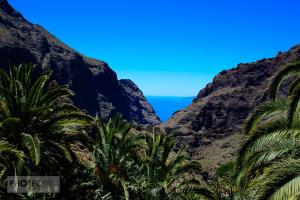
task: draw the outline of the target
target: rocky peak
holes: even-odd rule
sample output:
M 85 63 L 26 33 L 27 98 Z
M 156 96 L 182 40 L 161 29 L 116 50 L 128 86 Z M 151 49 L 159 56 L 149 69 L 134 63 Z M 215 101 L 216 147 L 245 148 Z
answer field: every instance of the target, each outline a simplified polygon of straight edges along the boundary
M 130 91 L 137 92 L 143 95 L 142 91 L 138 88 L 138 87 L 132 80 L 128 79 L 123 79 L 119 80 L 121 84 L 122 85 L 127 88 L 129 88 L 132 90 Z
M 174 114 L 164 126 L 167 131 L 175 135 L 183 143 L 189 144 L 192 155 L 197 158 L 206 159 L 205 164 L 209 163 L 207 167 L 214 168 L 218 166 L 222 160 L 230 159 L 235 155 L 243 137 L 243 132 L 242 130 L 244 121 L 253 108 L 268 99 L 268 86 L 271 79 L 277 70 L 283 65 L 296 60 L 300 61 L 300 45 L 296 45 L 286 52 L 280 52 L 273 58 L 259 60 L 251 63 L 243 63 L 232 69 L 223 71 L 216 75 L 211 83 L 207 84 L 205 88 L 201 90 L 193 101 L 193 103 L 186 108 Z
M 286 63 L 286 61 L 295 59 L 294 55 L 295 56 L 300 53 L 300 45 L 295 45 L 286 52 L 280 52 L 273 58 L 259 60 L 255 62 L 249 63 L 241 63 L 236 66 L 238 67 L 228 70 L 224 70 L 214 77 L 213 82 L 208 84 L 205 88 L 200 91 L 194 101 L 198 101 L 198 100 L 207 96 L 221 88 L 241 86 L 245 87 L 258 86 L 265 83 L 265 79 L 269 77 L 274 74 L 273 69 L 282 64 Z
M 146 101 L 141 102 L 142 97 L 136 94 L 137 88 L 134 89 L 134 95 L 126 91 L 122 84 L 118 81 L 116 73 L 110 68 L 108 64 L 102 61 L 86 57 L 68 46 L 40 26 L 30 23 L 19 13 L 12 8 L 6 0 L 0 0 L 0 66 L 7 69 L 9 65 L 17 65 L 21 63 L 32 63 L 37 65 L 38 70 L 46 70 L 51 69 L 53 72 L 52 78 L 56 80 L 61 84 L 67 84 L 76 94 L 73 100 L 77 106 L 87 111 L 89 114 L 94 115 L 97 113 L 103 118 L 107 118 L 117 113 L 121 113 L 128 120 L 137 123 L 158 123 L 152 120 L 158 118 L 153 110 L 148 111 L 149 105 Z
M 130 106 L 131 110 L 130 114 L 134 120 L 134 121 L 138 121 L 138 119 L 143 119 L 142 124 L 149 124 L 156 125 L 161 123 L 160 119 L 157 116 L 153 108 L 148 102 L 146 98 L 144 96 L 142 92 L 134 82 L 128 79 L 122 79 L 119 81 L 124 92 L 124 96 L 126 96 Z
M 24 17 L 18 12 L 9 4 L 7 0 L 0 0 L 0 10 L 4 11 L 7 14 L 11 16 L 16 18 L 20 18 L 24 20 Z

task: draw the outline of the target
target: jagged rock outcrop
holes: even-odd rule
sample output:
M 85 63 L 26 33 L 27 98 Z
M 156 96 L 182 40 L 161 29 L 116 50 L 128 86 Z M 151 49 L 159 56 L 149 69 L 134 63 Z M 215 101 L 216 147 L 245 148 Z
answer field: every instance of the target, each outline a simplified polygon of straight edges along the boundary
M 239 64 L 236 68 L 229 70 L 225 70 L 214 77 L 213 82 L 208 84 L 205 88 L 201 90 L 190 106 L 174 114 L 167 123 L 163 125 L 166 131 L 175 135 L 181 142 L 189 144 L 192 154 L 197 158 L 203 159 L 208 168 L 214 168 L 223 160 L 230 159 L 236 152 L 242 140 L 242 129 L 244 120 L 255 106 L 268 99 L 268 86 L 271 78 L 280 67 L 285 64 L 300 59 L 300 46 L 296 46 L 284 53 L 280 53 L 274 58 L 260 60 L 252 63 Z
M 35 63 L 40 70 L 46 70 L 51 69 L 53 72 L 53 79 L 57 80 L 60 84 L 68 84 L 73 91 L 77 94 L 73 99 L 74 103 L 81 108 L 86 110 L 89 114 L 94 115 L 98 113 L 102 118 L 106 118 L 118 112 L 122 113 L 127 120 L 133 120 L 138 123 L 149 123 L 157 124 L 159 121 L 153 109 L 147 110 L 151 107 L 145 100 L 141 93 L 135 92 L 132 94 L 118 81 L 116 73 L 105 62 L 89 58 L 84 56 L 78 52 L 64 44 L 40 26 L 29 22 L 19 13 L 12 8 L 6 0 L 0 0 L 0 67 L 6 67 L 12 65 L 17 65 L 20 63 Z
M 138 121 L 143 124 L 150 124 L 155 125 L 160 124 L 160 119 L 157 117 L 155 112 L 153 108 L 144 96 L 142 92 L 134 82 L 128 79 L 122 79 L 119 81 L 121 86 L 123 89 L 124 95 L 129 103 L 130 107 L 130 112 L 129 114 L 133 117 L 132 120 L 137 121 Z

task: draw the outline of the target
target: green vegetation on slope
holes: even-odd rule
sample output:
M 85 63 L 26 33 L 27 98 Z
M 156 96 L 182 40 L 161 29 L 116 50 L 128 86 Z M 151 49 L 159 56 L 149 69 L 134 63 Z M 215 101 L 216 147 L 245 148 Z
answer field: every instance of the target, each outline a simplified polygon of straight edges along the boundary
M 196 199 L 237 200 L 242 199 L 265 200 L 300 199 L 300 104 L 300 63 L 291 63 L 276 74 L 270 86 L 270 101 L 258 106 L 247 119 L 245 126 L 246 139 L 240 149 L 238 159 L 221 165 L 216 171 L 214 176 L 205 182 L 202 178 L 203 171 L 199 162 L 190 160 L 184 150 L 178 147 L 174 138 L 161 133 L 137 131 L 119 115 L 105 122 L 87 115 L 72 104 L 70 97 L 74 94 L 65 86 L 60 86 L 54 82 L 47 83 L 52 72 L 42 74 L 36 78 L 33 77 L 34 65 L 23 65 L 12 67 L 8 73 L 0 69 L 0 199 L 131 199 L 160 200 L 183 199 L 192 200 Z M 34 192 L 11 194 L 6 193 L 7 176 L 60 176 L 61 182 L 61 192 L 57 194 L 39 194 Z M 290 85 L 286 96 L 277 94 L 283 82 Z M 84 149 L 86 159 L 79 153 Z
M 251 193 L 254 199 L 298 199 L 300 192 L 300 156 L 299 152 L 300 142 L 300 123 L 299 119 L 300 81 L 299 77 L 300 73 L 300 63 L 296 62 L 290 64 L 277 73 L 270 86 L 270 93 L 271 101 L 258 106 L 246 122 L 245 131 L 248 137 L 241 149 L 237 163 L 239 167 L 236 181 L 238 186 L 242 192 Z M 286 97 L 276 97 L 281 84 L 288 78 L 292 80 Z
M 274 76 L 273 80 L 270 86 L 270 101 L 258 106 L 247 119 L 245 125 L 245 129 L 246 139 L 240 149 L 238 159 L 233 162 L 229 162 L 219 167 L 213 180 L 210 184 L 214 187 L 219 199 L 242 199 L 265 200 L 269 199 L 273 200 L 298 199 L 300 198 L 300 138 L 299 104 L 300 96 L 300 81 L 299 77 L 300 73 L 300 63 L 296 62 L 286 66 Z M 285 96 L 276 94 L 285 80 L 290 84 L 288 92 L 281 92 L 288 94 Z
M 117 116 L 105 123 L 98 119 L 87 115 L 74 106 L 69 98 L 74 93 L 65 86 L 60 86 L 54 81 L 49 83 L 51 72 L 41 74 L 38 78 L 33 77 L 34 71 L 34 65 L 21 65 L 17 67 L 12 67 L 8 73 L 0 69 L 0 187 L 0 199 L 158 199 L 215 199 L 214 193 L 209 189 L 201 185 L 200 174 L 202 170 L 198 162 L 190 161 L 183 150 L 175 151 L 176 140 L 164 134 L 138 132 L 133 130 L 130 123 Z M 10 194 L 6 193 L 7 176 L 60 176 L 61 182 L 60 194 L 39 194 L 30 191 L 24 194 Z M 77 155 L 83 145 L 87 150 L 87 157 L 90 157 L 90 162 L 86 162 Z

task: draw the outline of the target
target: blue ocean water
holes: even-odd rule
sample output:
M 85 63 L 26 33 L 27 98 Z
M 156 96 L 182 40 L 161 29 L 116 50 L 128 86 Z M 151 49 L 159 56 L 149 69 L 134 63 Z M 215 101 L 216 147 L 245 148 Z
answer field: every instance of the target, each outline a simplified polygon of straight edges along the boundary
M 146 97 L 149 102 L 153 107 L 162 122 L 166 122 L 171 116 L 173 113 L 184 108 L 189 105 L 192 101 L 194 97 L 183 97 L 163 96 L 146 96 Z

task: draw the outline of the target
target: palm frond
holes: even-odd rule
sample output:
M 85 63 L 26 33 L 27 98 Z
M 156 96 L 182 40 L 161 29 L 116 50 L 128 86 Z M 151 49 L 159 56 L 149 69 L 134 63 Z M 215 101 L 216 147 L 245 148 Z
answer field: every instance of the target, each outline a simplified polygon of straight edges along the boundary
M 299 62 L 295 62 L 287 65 L 275 75 L 275 76 L 272 80 L 271 84 L 270 85 L 270 98 L 274 100 L 275 100 L 276 96 L 276 94 L 283 80 L 300 72 L 300 64 Z
M 21 151 L 17 149 L 14 145 L 10 144 L 6 141 L 2 140 L 0 140 L 0 154 L 7 153 L 11 154 L 18 158 L 19 160 L 23 161 L 25 157 L 25 156 L 24 152 Z
M 126 181 L 122 179 L 121 180 L 121 184 L 123 189 L 124 195 L 125 200 L 129 200 L 129 193 Z
M 22 142 L 23 144 L 27 149 L 34 164 L 37 166 L 39 165 L 41 158 L 40 139 L 39 141 L 38 137 L 33 137 L 32 135 L 24 133 L 22 133 Z
M 271 172 L 269 176 L 266 176 L 266 178 L 262 180 L 260 184 L 256 186 L 258 189 L 256 196 L 256 200 L 263 200 L 271 198 L 276 198 L 283 195 L 288 194 L 289 196 L 291 195 L 295 195 L 295 192 L 298 192 L 300 188 L 300 180 L 299 176 L 300 172 L 300 162 L 299 160 L 287 159 L 287 160 L 272 167 L 275 170 Z
M 73 96 L 74 94 L 71 90 L 64 86 L 58 86 L 51 90 L 46 92 L 41 98 L 39 102 L 40 105 L 45 104 L 43 105 L 51 104 L 49 103 L 53 102 L 59 98 L 61 98 L 63 96 L 68 96 L 66 97 Z
M 72 157 L 68 149 L 63 145 L 59 143 L 52 141 L 47 141 L 50 143 L 61 152 L 64 158 L 66 158 L 67 161 L 72 162 Z
M 300 88 L 297 89 L 299 90 L 295 90 L 291 97 L 291 102 L 289 107 L 288 116 L 288 127 L 291 128 L 299 127 L 299 123 L 296 122 L 299 122 L 299 117 L 300 107 L 299 103 L 300 97 Z
M 209 188 L 208 187 L 198 186 L 193 186 L 191 187 L 186 189 L 186 193 L 189 194 L 191 193 L 196 194 L 210 200 L 217 200 L 216 194 Z
M 300 183 L 300 176 L 298 176 L 284 185 L 275 192 L 270 198 L 272 200 L 277 200 L 288 199 L 292 200 L 295 199 L 299 199 Z
M 265 117 L 274 113 L 282 112 L 288 110 L 289 108 L 289 103 L 288 99 L 276 99 L 278 100 L 267 102 L 265 103 L 256 107 L 254 111 L 246 121 L 245 123 L 245 127 L 244 129 L 246 134 L 248 134 L 254 130 L 256 129 L 258 122 L 259 122 Z
M 289 88 L 288 92 L 288 96 L 291 96 L 296 93 L 294 92 L 297 90 L 299 90 L 300 84 L 300 78 L 298 78 L 294 81 L 293 81 Z

